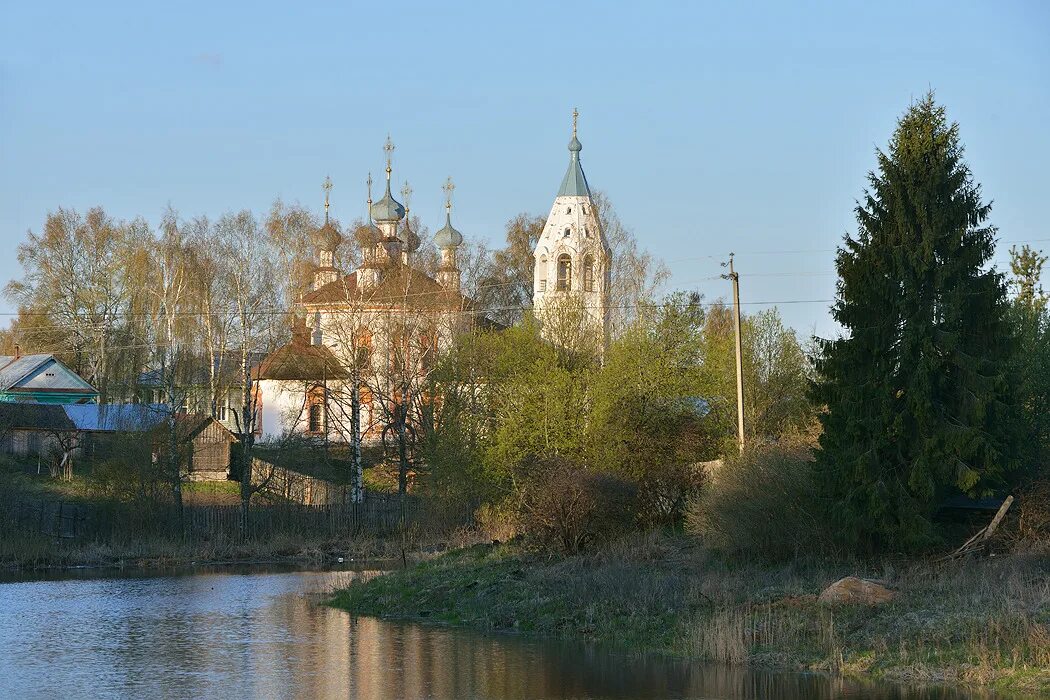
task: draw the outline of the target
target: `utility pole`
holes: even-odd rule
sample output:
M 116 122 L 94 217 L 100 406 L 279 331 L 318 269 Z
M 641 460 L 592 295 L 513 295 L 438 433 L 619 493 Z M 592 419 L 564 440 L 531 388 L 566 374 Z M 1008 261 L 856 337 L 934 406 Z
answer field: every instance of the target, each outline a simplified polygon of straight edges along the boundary
M 744 450 L 745 435 L 744 428 L 743 383 L 742 360 L 741 319 L 739 291 L 739 274 L 735 272 L 733 260 L 734 254 L 730 253 L 728 263 L 722 263 L 723 268 L 728 266 L 729 272 L 720 277 L 731 280 L 733 287 L 734 321 L 735 339 L 736 378 L 737 400 L 738 446 L 741 454 Z

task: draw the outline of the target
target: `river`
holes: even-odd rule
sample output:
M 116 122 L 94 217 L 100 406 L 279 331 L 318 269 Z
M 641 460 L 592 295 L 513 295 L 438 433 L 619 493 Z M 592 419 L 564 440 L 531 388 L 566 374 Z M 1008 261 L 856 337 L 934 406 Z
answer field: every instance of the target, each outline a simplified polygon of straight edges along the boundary
M 317 604 L 325 592 L 370 572 L 261 571 L 228 568 L 180 575 L 131 574 L 101 578 L 71 577 L 0 583 L 0 698 L 360 698 L 374 700 L 410 698 L 647 698 L 879 698 L 907 700 L 988 697 L 941 688 L 910 688 L 845 681 L 815 674 L 771 673 L 620 653 L 587 646 L 359 618 Z

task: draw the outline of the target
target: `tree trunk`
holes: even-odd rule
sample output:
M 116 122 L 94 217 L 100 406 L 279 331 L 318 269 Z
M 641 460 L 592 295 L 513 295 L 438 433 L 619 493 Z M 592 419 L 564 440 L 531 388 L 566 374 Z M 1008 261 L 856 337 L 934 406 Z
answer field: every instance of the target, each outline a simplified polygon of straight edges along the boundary
M 241 365 L 243 387 L 243 395 L 241 430 L 241 478 L 240 482 L 241 506 L 241 533 L 243 539 L 248 539 L 249 531 L 249 516 L 250 500 L 252 493 L 252 473 L 253 467 L 252 450 L 254 443 L 254 408 L 252 400 L 252 391 L 249 358 L 246 350 L 242 350 Z
M 173 500 L 175 505 L 178 529 L 180 537 L 184 534 L 183 503 L 181 485 L 181 479 L 178 450 L 177 424 L 175 417 L 175 406 L 171 404 L 169 399 L 168 434 L 168 445 L 167 466 L 171 481 L 173 492 Z
M 360 380 L 356 367 L 353 373 L 351 399 L 351 436 L 352 450 L 351 455 L 353 475 L 352 492 L 351 502 L 356 503 L 363 502 L 363 479 L 361 419 Z

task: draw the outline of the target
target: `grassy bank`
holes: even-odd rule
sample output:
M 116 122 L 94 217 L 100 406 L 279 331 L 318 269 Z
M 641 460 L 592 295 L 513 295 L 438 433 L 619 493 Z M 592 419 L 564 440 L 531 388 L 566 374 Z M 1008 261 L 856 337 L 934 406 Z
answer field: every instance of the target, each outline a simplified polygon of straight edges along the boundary
M 402 556 L 402 540 L 397 537 L 375 537 L 361 535 L 333 538 L 281 535 L 262 541 L 234 541 L 222 539 L 196 541 L 173 538 L 153 537 L 110 542 L 65 542 L 42 536 L 24 533 L 0 533 L 0 570 L 32 570 L 79 567 L 124 568 L 166 568 L 192 564 L 215 563 L 293 563 L 319 565 L 337 562 L 339 558 L 350 561 L 377 560 L 400 560 Z M 466 543 L 469 534 L 446 537 L 413 535 L 406 538 L 404 555 L 411 563 L 432 557 L 437 553 Z
M 721 558 L 703 550 L 688 538 L 649 533 L 615 543 L 593 554 L 562 558 L 530 553 L 512 545 L 481 546 L 449 553 L 411 568 L 352 586 L 336 595 L 331 604 L 354 613 L 417 620 L 550 637 L 574 638 L 622 645 L 632 650 L 657 652 L 728 663 L 817 670 L 903 681 L 937 681 L 1050 691 L 1050 556 L 1020 556 L 935 567 L 917 563 L 864 572 L 856 567 L 802 563 L 774 567 Z M 900 592 L 894 602 L 875 608 L 851 605 L 830 607 L 817 602 L 816 595 L 828 584 L 850 573 L 890 578 Z

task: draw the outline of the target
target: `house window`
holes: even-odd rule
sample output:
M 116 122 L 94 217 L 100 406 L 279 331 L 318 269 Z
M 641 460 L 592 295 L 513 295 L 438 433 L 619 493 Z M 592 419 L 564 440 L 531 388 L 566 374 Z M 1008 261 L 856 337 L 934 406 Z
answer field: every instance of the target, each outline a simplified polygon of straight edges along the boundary
M 407 332 L 395 332 L 390 334 L 389 343 L 389 360 L 391 372 L 398 372 L 407 370 L 409 366 L 409 345 Z
M 571 291 L 571 257 L 567 254 L 562 254 L 557 261 L 557 291 Z
M 373 337 L 371 332 L 366 326 L 358 330 L 355 339 L 355 349 L 356 351 L 355 362 L 358 368 L 364 368 L 369 366 L 371 362 L 373 347 Z
M 436 336 L 428 333 L 422 333 L 419 337 L 419 351 L 420 349 L 419 361 L 420 369 L 425 372 L 431 370 L 435 363 L 435 358 L 437 353 L 436 342 Z
M 312 403 L 308 409 L 308 432 L 315 434 L 323 433 L 323 405 L 320 403 Z
M 588 255 L 584 258 L 583 273 L 583 279 L 584 291 L 589 292 L 594 292 L 594 265 L 592 256 Z
M 228 406 L 224 403 L 219 403 L 216 408 L 216 419 L 220 421 L 226 421 L 228 418 Z

